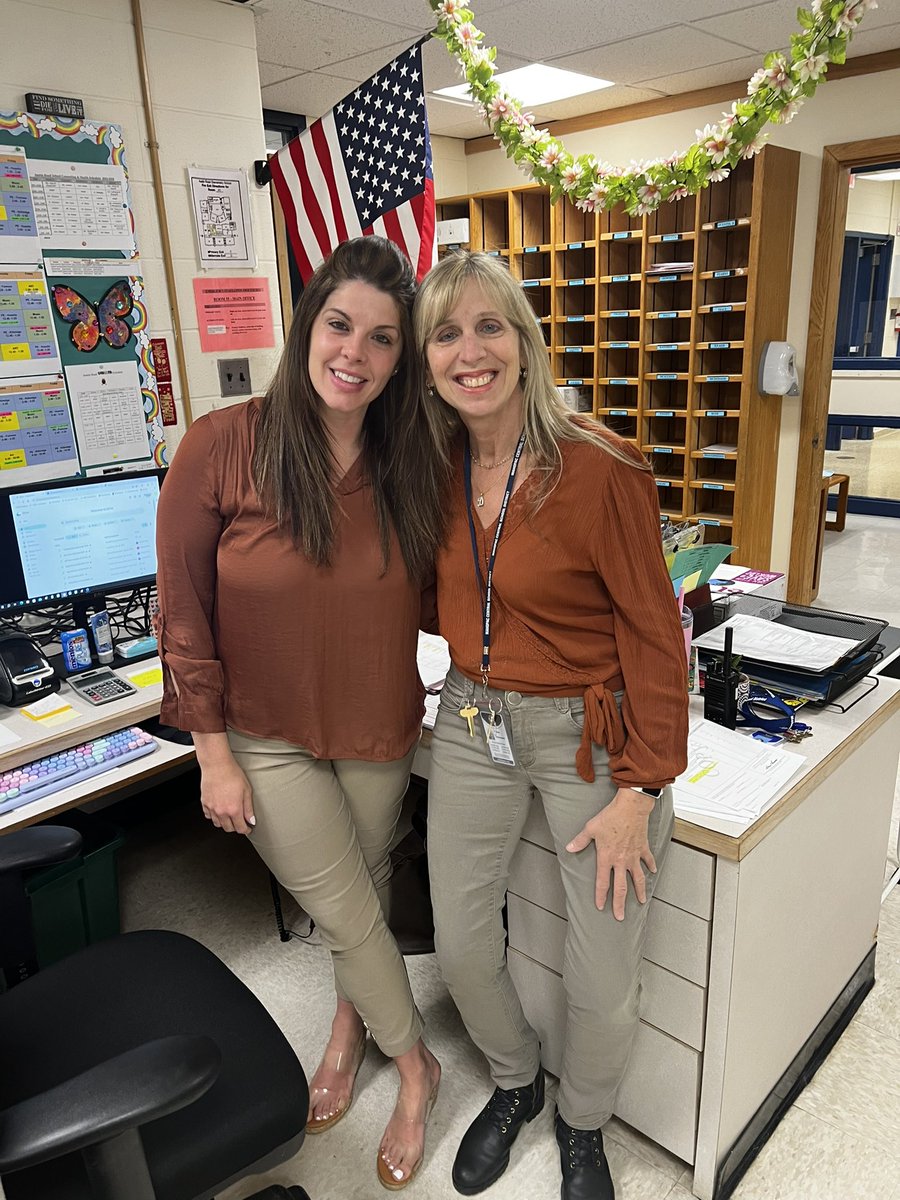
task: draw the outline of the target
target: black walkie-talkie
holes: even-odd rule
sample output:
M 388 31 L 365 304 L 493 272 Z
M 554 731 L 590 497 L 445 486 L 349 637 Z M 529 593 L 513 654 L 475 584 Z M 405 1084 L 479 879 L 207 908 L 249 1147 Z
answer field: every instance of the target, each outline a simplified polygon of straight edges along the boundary
M 727 626 L 724 636 L 724 657 L 720 664 L 717 660 L 710 663 L 706 671 L 704 687 L 704 718 L 733 730 L 736 726 L 736 691 L 738 676 L 732 665 L 733 628 Z

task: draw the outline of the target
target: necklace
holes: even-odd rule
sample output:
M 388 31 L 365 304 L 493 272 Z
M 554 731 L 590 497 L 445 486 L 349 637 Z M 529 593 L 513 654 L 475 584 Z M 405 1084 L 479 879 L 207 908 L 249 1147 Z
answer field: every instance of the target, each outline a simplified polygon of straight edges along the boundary
M 515 450 L 510 454 L 494 463 L 490 464 L 483 463 L 482 461 L 473 455 L 471 457 L 471 461 L 482 469 L 487 470 L 491 470 L 511 461 Z
M 479 490 L 479 494 L 476 498 L 475 502 L 476 506 L 480 508 L 484 506 L 485 502 L 485 494 L 488 493 L 498 485 L 500 481 L 491 484 L 484 488 Z

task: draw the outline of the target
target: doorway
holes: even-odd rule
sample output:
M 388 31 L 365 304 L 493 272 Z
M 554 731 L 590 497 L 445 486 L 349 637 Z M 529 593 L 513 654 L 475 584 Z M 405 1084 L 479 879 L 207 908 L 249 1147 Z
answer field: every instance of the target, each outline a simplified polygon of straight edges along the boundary
M 894 325 L 900 304 L 890 293 L 900 285 L 900 269 L 893 270 L 896 226 L 879 228 L 848 221 L 851 176 L 871 176 L 895 168 L 900 159 L 900 136 L 824 147 L 807 345 L 806 375 L 801 419 L 787 599 L 805 605 L 815 597 L 816 548 L 820 535 L 823 471 L 849 475 L 860 479 L 858 497 L 850 502 L 849 511 L 884 512 L 877 502 L 896 500 L 900 514 L 900 482 L 880 468 L 881 459 L 894 463 L 900 422 L 900 362 Z M 880 384 L 887 399 L 871 408 Z M 869 494 L 887 489 L 887 496 Z

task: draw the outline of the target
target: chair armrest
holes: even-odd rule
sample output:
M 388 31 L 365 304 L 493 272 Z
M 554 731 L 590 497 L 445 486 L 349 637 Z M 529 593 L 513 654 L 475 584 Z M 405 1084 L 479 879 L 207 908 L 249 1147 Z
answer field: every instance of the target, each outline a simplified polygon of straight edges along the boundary
M 81 835 L 77 831 L 61 826 L 36 826 L 11 833 L 0 838 L 0 876 L 8 872 L 19 872 L 70 860 L 79 853 L 82 843 Z
M 153 1040 L 110 1059 L 42 1093 L 22 1101 L 0 1113 L 0 1172 L 22 1169 L 82 1149 L 180 1109 L 202 1096 L 216 1079 L 221 1065 L 221 1054 L 215 1043 L 207 1037 L 181 1035 Z

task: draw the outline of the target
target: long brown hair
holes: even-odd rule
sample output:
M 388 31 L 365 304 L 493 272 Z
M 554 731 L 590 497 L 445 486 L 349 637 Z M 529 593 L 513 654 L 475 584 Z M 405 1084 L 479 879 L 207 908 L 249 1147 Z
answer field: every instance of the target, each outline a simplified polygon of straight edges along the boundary
M 395 299 L 403 344 L 398 369 L 365 413 L 361 434 L 364 469 L 371 485 L 385 568 L 390 558 L 390 529 L 394 528 L 409 575 L 416 581 L 427 579 L 444 529 L 441 497 L 446 470 L 421 404 L 421 367 L 413 350 L 411 312 L 417 286 L 411 264 L 393 243 L 378 236 L 354 238 L 339 245 L 307 282 L 296 308 L 279 365 L 261 406 L 252 461 L 253 482 L 264 505 L 315 565 L 331 564 L 335 530 L 334 458 L 328 433 L 321 416 L 321 402 L 309 378 L 309 352 L 313 323 L 336 289 L 351 281 L 361 281 Z
M 460 252 L 447 255 L 426 277 L 417 295 L 414 312 L 416 344 L 420 357 L 427 363 L 428 342 L 453 310 L 467 284 L 475 282 L 496 310 L 516 329 L 525 372 L 522 384 L 526 441 L 536 469 L 543 471 L 543 479 L 534 496 L 539 505 L 558 480 L 562 469 L 561 441 L 587 442 L 597 446 L 620 461 L 639 470 L 650 470 L 648 463 L 630 455 L 617 438 L 587 414 L 575 414 L 566 407 L 554 383 L 545 346 L 530 305 L 520 284 L 499 260 L 480 252 Z M 450 443 L 463 427 L 457 412 L 432 389 L 427 389 L 425 407 L 435 437 L 446 456 Z

